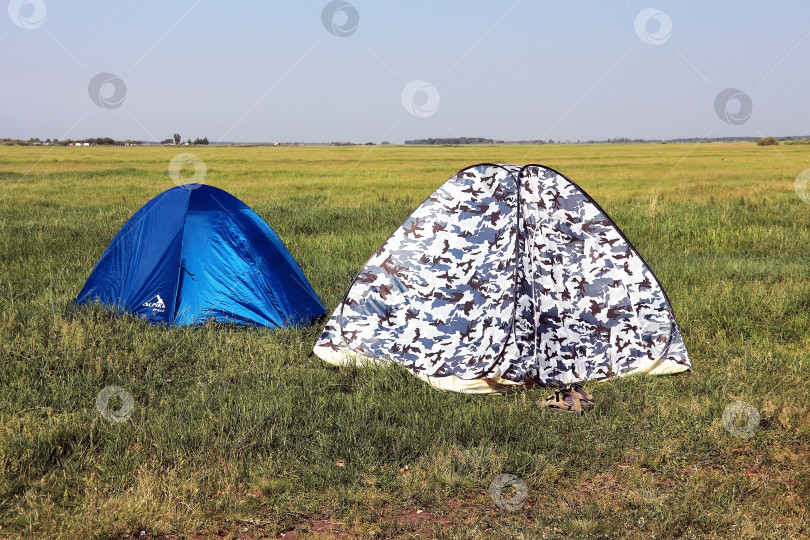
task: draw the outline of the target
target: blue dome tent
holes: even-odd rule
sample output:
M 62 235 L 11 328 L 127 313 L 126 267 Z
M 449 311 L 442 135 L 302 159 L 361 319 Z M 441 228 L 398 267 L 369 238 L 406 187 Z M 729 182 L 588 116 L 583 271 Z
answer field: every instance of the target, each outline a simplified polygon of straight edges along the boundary
M 306 324 L 325 314 L 325 309 L 298 265 L 274 231 L 246 204 L 224 191 L 207 185 L 189 184 L 167 190 L 148 202 L 122 227 L 102 256 L 75 301 L 77 305 L 95 301 L 129 312 L 152 323 L 173 326 L 200 324 L 210 320 L 252 326 L 281 327 L 290 324 Z

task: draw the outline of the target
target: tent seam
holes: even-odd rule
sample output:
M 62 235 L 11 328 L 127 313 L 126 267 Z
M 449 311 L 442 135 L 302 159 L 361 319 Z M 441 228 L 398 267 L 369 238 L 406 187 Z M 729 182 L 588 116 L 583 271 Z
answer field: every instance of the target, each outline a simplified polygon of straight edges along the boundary
M 175 326 L 176 319 L 179 312 L 180 296 L 180 280 L 183 269 L 183 257 L 185 241 L 185 230 L 188 213 L 188 209 L 190 205 L 190 201 L 193 190 L 189 190 L 189 194 L 186 201 L 186 206 L 183 215 L 183 223 L 180 230 L 181 236 L 178 265 L 178 270 L 177 277 L 175 281 L 175 288 L 173 312 L 171 317 L 170 326 Z

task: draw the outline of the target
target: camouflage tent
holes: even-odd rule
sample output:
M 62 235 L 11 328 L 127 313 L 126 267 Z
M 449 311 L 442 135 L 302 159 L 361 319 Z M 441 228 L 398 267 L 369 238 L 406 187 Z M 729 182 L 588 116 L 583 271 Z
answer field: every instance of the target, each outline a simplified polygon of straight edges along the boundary
M 689 369 L 690 362 L 668 298 L 651 270 L 611 219 L 583 190 L 559 173 L 546 167 L 481 164 L 460 171 L 433 193 L 373 255 L 351 285 L 314 348 L 314 353 L 329 363 L 397 362 L 439 389 L 481 393 L 500 392 L 512 385 L 533 384 L 552 385 L 638 373 L 674 373 Z

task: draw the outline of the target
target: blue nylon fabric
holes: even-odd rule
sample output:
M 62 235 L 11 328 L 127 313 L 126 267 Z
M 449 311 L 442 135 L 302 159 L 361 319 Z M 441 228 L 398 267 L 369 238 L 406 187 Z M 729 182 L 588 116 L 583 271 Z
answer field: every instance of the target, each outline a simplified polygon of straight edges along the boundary
M 209 186 L 192 184 L 171 189 L 149 202 L 125 224 L 99 262 L 76 300 L 79 305 L 92 300 L 115 306 L 143 317 L 152 323 L 181 326 L 213 320 L 243 325 L 279 327 L 291 324 L 306 324 L 326 313 L 323 306 L 301 270 L 275 232 L 247 205 L 222 190 Z
M 100 259 L 74 303 L 79 304 L 96 301 L 134 314 L 156 324 L 172 324 L 177 286 L 177 266 L 182 246 L 183 223 L 190 190 L 173 188 L 155 197 L 134 214 L 116 235 Z

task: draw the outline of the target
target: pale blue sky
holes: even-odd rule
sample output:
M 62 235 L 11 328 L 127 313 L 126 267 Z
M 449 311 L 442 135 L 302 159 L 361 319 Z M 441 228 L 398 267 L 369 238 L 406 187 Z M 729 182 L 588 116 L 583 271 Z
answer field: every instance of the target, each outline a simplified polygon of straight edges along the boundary
M 810 2 L 699 1 L 544 2 L 528 0 L 445 2 L 352 0 L 333 20 L 341 27 L 354 9 L 360 18 L 355 31 L 344 37 L 330 34 L 321 22 L 326 1 L 241 1 L 185 0 L 172 2 L 74 1 L 36 0 L 41 7 L 19 0 L 3 1 L 10 9 L 0 12 L 0 56 L 3 96 L 0 102 L 0 137 L 80 138 L 102 136 L 147 140 L 167 138 L 177 131 L 185 138 L 206 136 L 213 141 L 392 141 L 430 137 L 476 136 L 510 140 L 527 139 L 583 140 L 619 137 L 654 138 L 784 135 L 810 134 Z M 114 74 L 127 85 L 121 106 L 106 109 L 95 104 L 87 90 L 92 78 L 102 72 Z M 751 115 L 730 123 L 716 114 L 715 99 L 726 88 L 737 88 L 751 98 Z M 403 104 L 403 88 L 416 79 L 433 86 L 415 94 Z M 657 8 L 654 16 L 638 35 L 633 23 L 645 8 Z M 732 100 L 727 109 L 733 118 L 741 104 Z M 114 87 L 106 85 L 101 90 L 109 98 Z

